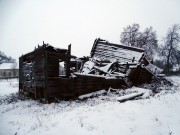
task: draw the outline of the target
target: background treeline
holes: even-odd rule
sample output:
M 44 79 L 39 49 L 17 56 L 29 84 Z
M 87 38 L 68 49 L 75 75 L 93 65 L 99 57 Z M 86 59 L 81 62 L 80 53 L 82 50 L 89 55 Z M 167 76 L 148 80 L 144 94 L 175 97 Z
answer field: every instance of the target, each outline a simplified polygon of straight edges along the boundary
M 136 24 L 129 25 L 123 28 L 123 30 L 120 35 L 120 40 L 121 44 L 124 44 L 130 46 L 143 48 L 145 49 L 145 53 L 149 59 L 153 61 L 154 64 L 163 69 L 163 72 L 167 74 L 175 74 L 180 73 L 180 26 L 179 24 L 175 24 L 170 27 L 167 31 L 166 35 L 162 37 L 158 37 L 155 30 L 151 26 L 142 30 L 140 30 L 140 25 L 135 23 Z M 6 56 L 1 50 L 0 52 L 0 64 L 5 63 L 16 63 L 16 60 L 11 57 Z
M 121 44 L 125 44 L 125 45 L 143 48 L 145 49 L 145 52 L 148 58 L 153 61 L 154 64 L 163 69 L 163 72 L 167 74 L 176 74 L 180 73 L 180 26 L 179 24 L 175 24 L 170 27 L 167 31 L 166 35 L 163 36 L 165 37 L 161 37 L 160 36 L 161 40 L 158 40 L 158 37 L 155 30 L 152 27 L 146 28 L 142 31 L 140 31 L 140 25 L 138 24 L 133 24 L 125 27 L 121 33 L 120 38 L 120 40 Z
M 5 53 L 4 55 L 4 52 L 0 51 L 0 64 L 5 63 L 15 63 L 17 61 L 10 56 L 9 58 Z

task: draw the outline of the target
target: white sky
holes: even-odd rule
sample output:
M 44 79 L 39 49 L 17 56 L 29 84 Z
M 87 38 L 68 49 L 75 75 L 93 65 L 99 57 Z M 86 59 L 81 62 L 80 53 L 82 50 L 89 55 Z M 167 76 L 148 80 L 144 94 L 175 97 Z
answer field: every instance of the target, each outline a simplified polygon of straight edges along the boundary
M 114 43 L 120 43 L 120 34 L 124 27 L 133 23 L 139 23 L 142 29 L 151 26 L 156 30 L 159 40 L 165 35 L 169 27 L 175 24 L 180 24 L 180 0 L 0 0 L 0 50 L 4 52 L 7 55 L 17 59 L 21 55 L 33 50 L 36 45 L 38 44 L 42 45 L 42 42 L 48 43 L 56 47 L 63 48 L 67 48 L 70 43 L 72 44 L 72 54 L 78 56 L 89 56 L 94 40 L 99 37 Z

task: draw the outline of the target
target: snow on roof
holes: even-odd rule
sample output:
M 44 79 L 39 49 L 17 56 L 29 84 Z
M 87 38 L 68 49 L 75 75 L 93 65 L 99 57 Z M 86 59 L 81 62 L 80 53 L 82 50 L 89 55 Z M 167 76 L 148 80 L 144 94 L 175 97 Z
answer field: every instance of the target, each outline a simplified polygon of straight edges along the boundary
M 12 69 L 14 65 L 14 63 L 4 63 L 0 64 L 0 69 Z M 18 64 L 16 64 L 15 69 L 16 69 L 20 68 L 18 66 Z
M 115 44 L 106 42 L 102 42 L 97 40 L 97 41 L 94 45 L 91 51 L 91 56 L 94 57 L 101 58 L 99 59 L 106 60 L 110 60 L 115 59 L 119 62 L 139 62 L 140 59 L 144 53 L 144 49 L 128 46 Z

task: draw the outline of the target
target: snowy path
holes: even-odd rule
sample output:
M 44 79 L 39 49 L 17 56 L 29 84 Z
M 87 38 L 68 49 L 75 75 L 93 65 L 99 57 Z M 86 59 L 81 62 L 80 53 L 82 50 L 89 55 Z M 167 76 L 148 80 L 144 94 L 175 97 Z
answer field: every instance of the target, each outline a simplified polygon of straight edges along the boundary
M 180 91 L 178 85 L 180 84 L 180 77 L 171 77 L 172 81 L 177 85 L 177 89 L 176 92 L 164 94 L 162 93 L 166 93 L 165 91 L 149 99 L 130 101 L 124 103 L 120 103 L 115 100 L 102 100 L 102 97 L 97 98 L 89 99 L 85 101 L 61 101 L 60 103 L 44 104 L 39 103 L 35 101 L 29 100 L 12 102 L 11 104 L 3 103 L 0 106 L 0 134 L 3 135 L 52 135 L 58 134 L 65 135 L 119 135 L 127 135 L 180 135 Z M 10 83 L 5 81 L 0 81 L 0 98 L 4 98 L 6 94 L 7 95 L 17 92 L 18 86 L 16 80 L 13 80 L 9 86 Z M 133 87 L 132 90 L 135 90 L 139 88 Z

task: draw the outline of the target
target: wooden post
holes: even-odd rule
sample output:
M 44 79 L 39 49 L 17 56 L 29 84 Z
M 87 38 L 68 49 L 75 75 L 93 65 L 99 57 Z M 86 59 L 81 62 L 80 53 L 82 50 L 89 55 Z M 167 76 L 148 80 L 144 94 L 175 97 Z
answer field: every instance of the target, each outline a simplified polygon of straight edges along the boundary
M 132 62 L 134 62 L 135 58 L 136 57 L 133 57 Z
M 68 54 L 71 55 L 71 45 L 72 44 L 68 45 Z
M 66 61 L 67 62 L 66 71 L 66 77 L 68 78 L 70 75 L 70 66 L 71 52 L 71 45 L 72 44 L 68 45 L 68 57 Z
M 22 65 L 21 67 L 22 63 L 22 59 L 23 58 L 19 57 L 19 92 L 20 94 L 20 89 L 22 92 L 21 88 L 22 90 L 22 73 L 21 75 L 22 69 Z
M 44 55 L 45 60 L 44 65 L 45 78 L 44 82 L 45 80 L 45 84 L 43 94 L 45 95 L 43 95 L 46 101 L 48 98 L 47 92 L 48 90 L 48 81 L 47 83 L 48 79 L 48 72 L 47 74 L 48 68 L 48 64 L 47 66 L 48 62 L 48 59 L 47 61 L 48 55 L 47 57 L 48 53 L 45 49 L 44 51 L 44 53 L 45 57 Z

